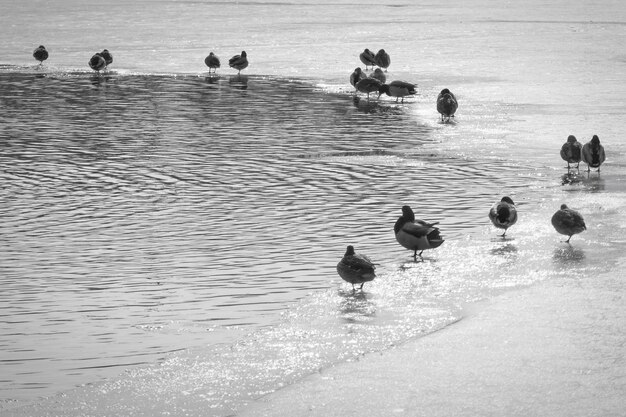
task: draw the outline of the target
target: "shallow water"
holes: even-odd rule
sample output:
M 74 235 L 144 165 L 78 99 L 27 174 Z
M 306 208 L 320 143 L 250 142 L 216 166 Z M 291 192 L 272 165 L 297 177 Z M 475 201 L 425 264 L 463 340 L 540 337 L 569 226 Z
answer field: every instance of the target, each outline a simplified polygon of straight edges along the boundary
M 74 31 L 58 38 L 65 46 L 41 68 L 18 57 L 19 43 L 34 36 L 45 37 L 47 27 L 76 21 L 60 9 L 34 33 L 16 26 L 6 49 L 11 60 L 0 69 L 1 212 L 0 292 L 0 398 L 5 409 L 82 384 L 95 383 L 61 399 L 67 414 L 134 414 L 211 410 L 217 415 L 234 411 L 247 400 L 280 387 L 318 369 L 408 340 L 460 320 L 464 304 L 541 280 L 583 276 L 613 269 L 623 252 L 624 146 L 619 139 L 624 97 L 621 84 L 607 88 L 625 72 L 618 54 L 606 54 L 604 30 L 623 38 L 624 26 L 617 21 L 590 22 L 572 9 L 557 22 L 540 23 L 529 9 L 523 20 L 509 21 L 499 9 L 500 20 L 469 14 L 461 27 L 441 25 L 468 10 L 404 7 L 409 16 L 428 11 L 418 22 L 407 17 L 402 34 L 426 36 L 418 52 L 406 60 L 394 58 L 409 40 L 394 38 L 388 29 L 397 23 L 386 4 L 376 6 L 390 21 L 376 29 L 345 17 L 355 4 L 332 9 L 325 24 L 316 19 L 323 6 L 286 7 L 275 32 L 253 23 L 255 63 L 240 77 L 226 67 L 210 78 L 197 65 L 206 53 L 205 44 L 170 30 L 163 45 L 148 22 L 152 13 L 164 16 L 199 13 L 203 3 L 155 2 L 137 30 L 120 23 L 116 37 L 107 37 L 117 61 L 107 74 L 95 75 L 82 68 L 82 55 L 102 34 L 75 40 Z M 355 98 L 346 78 L 358 61 L 338 58 L 363 49 L 363 39 L 395 49 L 389 76 L 420 81 L 419 96 L 403 104 Z M 417 264 L 395 241 L 391 230 L 403 204 L 410 204 L 422 218 L 440 222 L 445 244 Z M 567 178 L 557 150 L 572 131 L 583 138 L 597 132 L 612 151 L 603 172 Z M 348 243 L 380 263 L 378 279 L 355 296 L 334 269 Z M 548 220 L 564 200 L 587 218 L 588 230 L 564 246 Z M 519 222 L 502 240 L 488 223 L 487 208 L 504 194 L 512 195 L 522 213 Z M 452 86 L 462 104 L 455 124 L 439 124 L 433 101 L 442 85 Z M 560 70 L 562 60 L 579 56 L 587 58 L 557 80 L 544 75 Z M 221 37 L 221 49 L 240 49 L 235 33 Z M 317 29 L 301 35 L 301 27 L 290 22 L 296 14 Z M 77 7 L 73 11 L 87 23 L 96 9 Z M 233 7 L 260 10 L 258 5 L 223 4 L 226 17 Z M 157 59 L 144 59 L 136 52 L 146 47 Z M 295 61 L 292 54 L 306 47 L 310 53 Z M 24 413 L 46 414 L 47 402 L 35 409 Z M 581 35 L 573 44 L 563 42 L 573 31 Z M 292 40 L 279 50 L 271 46 L 284 38 Z M 487 52 L 480 55 L 482 38 L 491 42 Z M 210 30 L 194 20 L 195 34 Z M 331 46 L 333 59 L 318 60 Z M 112 11 L 127 6 L 111 1 Z M 29 12 L 12 10 L 20 20 Z M 527 32 L 526 38 L 506 34 Z M 461 36 L 469 28 L 475 36 Z

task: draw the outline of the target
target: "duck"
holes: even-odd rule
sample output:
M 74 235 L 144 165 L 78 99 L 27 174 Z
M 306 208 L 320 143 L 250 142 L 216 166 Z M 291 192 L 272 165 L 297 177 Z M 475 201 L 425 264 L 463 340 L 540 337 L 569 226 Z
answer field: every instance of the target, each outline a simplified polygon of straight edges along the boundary
M 362 79 L 356 83 L 355 87 L 359 91 L 367 94 L 368 101 L 369 101 L 369 97 L 371 93 L 379 91 L 379 90 L 383 84 L 379 80 L 372 78 L 367 77 Z
M 400 245 L 407 249 L 414 251 L 414 261 L 418 257 L 417 251 L 420 251 L 419 256 L 421 257 L 424 250 L 429 249 L 433 249 L 439 247 L 444 241 L 440 235 L 439 228 L 434 226 L 439 222 L 430 223 L 422 220 L 416 220 L 414 214 L 410 206 L 406 205 L 402 207 L 402 216 L 399 217 L 394 226 L 394 231 L 396 239 Z
M 390 64 L 390 58 L 389 54 L 383 49 L 380 49 L 375 56 L 375 61 L 376 65 L 380 67 L 385 69 L 385 73 Z
M 218 67 L 219 69 L 221 64 L 219 58 L 213 52 L 209 52 L 211 53 L 206 57 L 204 61 L 207 67 L 209 67 L 209 73 L 211 73 L 212 68 L 214 73 Z
M 376 65 L 375 54 L 368 49 L 366 48 L 359 56 L 359 58 L 364 65 L 366 70 L 370 65 L 372 68 Z
M 111 53 L 106 49 L 105 49 L 99 54 L 104 58 L 107 68 L 113 61 L 113 57 Z
M 597 168 L 598 174 L 600 171 L 600 166 L 606 159 L 604 147 L 600 143 L 599 137 L 596 135 L 594 135 L 591 140 L 582 147 L 582 161 L 588 165 L 588 173 L 591 168 Z
M 458 107 L 458 103 L 456 98 L 452 92 L 451 93 L 449 89 L 445 88 L 439 93 L 437 100 L 437 110 L 441 115 L 441 121 L 443 122 L 445 117 L 449 121 L 454 115 Z
M 89 66 L 94 70 L 98 72 L 102 70 L 106 67 L 106 62 L 105 60 L 100 53 L 95 53 L 89 61 Z
M 489 212 L 489 217 L 494 226 L 505 230 L 501 237 L 504 237 L 508 228 L 514 225 L 517 221 L 518 217 L 516 207 L 511 197 L 505 196 L 500 201 L 495 203 L 491 208 Z
M 396 103 L 398 100 L 398 98 L 402 98 L 402 103 L 405 96 L 416 95 L 416 85 L 403 81 L 399 81 L 395 80 L 388 84 L 382 84 L 379 90 L 379 97 L 384 93 L 389 96 L 396 97 Z
M 551 220 L 552 224 L 558 233 L 569 236 L 566 242 L 569 243 L 572 236 L 586 230 L 586 226 L 583 218 L 581 214 L 574 210 L 569 208 L 566 204 L 562 204 L 559 210 L 554 213 Z
M 48 51 L 46 50 L 45 46 L 41 45 L 34 50 L 33 55 L 33 56 L 36 60 L 40 62 L 40 65 L 42 65 L 44 61 L 48 59 L 49 55 Z
M 582 147 L 581 143 L 577 141 L 576 137 L 573 135 L 569 135 L 566 141 L 562 146 L 560 152 L 560 157 L 568 163 L 568 173 L 570 169 L 570 164 L 576 163 L 576 169 L 579 169 L 579 164 L 581 160 L 582 156 Z
M 366 76 L 360 67 L 356 67 L 350 76 L 350 84 L 356 88 L 356 84 L 362 79 L 367 77 Z
M 353 292 L 355 289 L 354 284 L 361 284 L 359 289 L 362 290 L 364 283 L 374 280 L 375 276 L 375 264 L 366 256 L 355 253 L 354 247 L 352 245 L 348 245 L 344 255 L 337 265 L 337 271 L 340 277 L 345 281 L 353 285 Z
M 240 55 L 236 55 L 232 57 L 229 61 L 229 65 L 230 67 L 238 70 L 238 74 L 239 74 L 241 70 L 245 69 L 248 65 L 247 55 L 245 51 L 242 51 Z
M 382 84 L 386 83 L 386 76 L 383 71 L 379 68 L 376 68 L 372 74 L 369 76 L 372 78 L 378 79 Z

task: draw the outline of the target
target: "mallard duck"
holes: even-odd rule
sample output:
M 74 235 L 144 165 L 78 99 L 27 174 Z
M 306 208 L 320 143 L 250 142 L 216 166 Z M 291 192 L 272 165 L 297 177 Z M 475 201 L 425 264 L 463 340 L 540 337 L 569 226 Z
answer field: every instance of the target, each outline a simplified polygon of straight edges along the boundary
M 449 89 L 445 88 L 439 94 L 437 100 L 437 110 L 441 115 L 441 119 L 443 123 L 445 116 L 449 121 L 452 116 L 453 117 L 458 107 L 458 103 L 456 98 L 453 93 L 450 92 Z
M 214 73 L 218 67 L 219 69 L 220 67 L 220 62 L 219 57 L 217 57 L 213 52 L 209 52 L 211 53 L 206 57 L 204 61 L 206 65 L 209 69 L 209 73 L 211 73 L 212 68 Z
M 245 51 L 242 51 L 240 55 L 236 55 L 232 57 L 229 61 L 229 65 L 230 67 L 238 70 L 238 74 L 242 70 L 249 66 L 248 65 L 247 55 Z
M 365 65 L 366 69 L 370 66 L 373 68 L 376 65 L 375 54 L 368 49 L 366 48 L 359 56 L 359 58 L 364 65 Z
M 46 46 L 41 45 L 35 49 L 33 53 L 33 57 L 38 61 L 40 62 L 40 65 L 43 64 L 43 61 L 47 60 L 49 56 L 49 54 L 45 47 Z
M 360 67 L 357 67 L 350 76 L 350 84 L 356 88 L 356 84 L 362 79 L 366 78 L 366 75 L 365 75 Z
M 393 81 L 388 84 L 382 84 L 379 89 L 379 97 L 384 93 L 389 96 L 396 97 L 396 103 L 398 100 L 398 98 L 402 98 L 402 103 L 405 96 L 413 95 L 416 94 L 416 85 L 407 82 L 401 81 Z
M 583 232 L 586 228 L 584 220 L 581 214 L 574 210 L 569 208 L 566 204 L 562 204 L 559 210 L 553 215 L 551 220 L 552 224 L 558 233 L 569 236 L 566 242 L 568 243 L 573 235 Z
M 106 66 L 106 62 L 105 60 L 100 53 L 95 53 L 89 61 L 89 66 L 94 70 L 99 72 L 99 71 L 103 70 Z
M 588 173 L 591 168 L 597 168 L 598 172 L 600 172 L 600 166 L 606 159 L 604 147 L 600 143 L 599 137 L 596 135 L 594 135 L 591 140 L 591 141 L 585 144 L 582 149 L 582 161 L 588 165 Z
M 379 68 L 376 68 L 372 74 L 369 76 L 372 78 L 378 79 L 382 84 L 386 83 L 386 76 L 383 71 Z
M 373 78 L 364 78 L 359 81 L 355 86 L 357 90 L 361 92 L 366 93 L 369 101 L 369 93 L 377 92 L 383 84 L 378 80 Z
M 349 244 L 343 257 L 337 265 L 337 271 L 340 277 L 345 281 L 351 284 L 354 290 L 354 284 L 361 284 L 360 289 L 362 289 L 365 282 L 372 281 L 375 277 L 375 264 L 365 255 L 356 254 L 353 246 Z
M 111 53 L 106 49 L 104 49 L 100 54 L 105 60 L 106 66 L 109 66 L 113 61 L 113 57 Z
M 408 205 L 402 206 L 402 216 L 399 217 L 394 226 L 394 230 L 396 239 L 401 246 L 414 251 L 414 259 L 417 259 L 417 251 L 420 251 L 419 256 L 421 257 L 423 251 L 427 249 L 433 249 L 439 247 L 444 241 L 440 235 L 439 228 L 435 227 L 436 223 L 429 223 L 422 220 L 416 220 L 413 211 Z
M 375 56 L 375 63 L 380 67 L 385 69 L 386 72 L 390 64 L 390 57 L 388 53 L 383 49 L 380 49 Z
M 560 151 L 560 155 L 562 159 L 566 161 L 568 164 L 567 168 L 570 169 L 570 164 L 576 163 L 576 169 L 578 169 L 582 156 L 582 145 L 577 140 L 574 135 L 569 135 L 566 142 L 562 146 Z
M 504 229 L 503 238 L 505 236 L 507 229 L 516 223 L 518 217 L 516 207 L 513 201 L 510 197 L 507 196 L 502 198 L 500 202 L 495 203 L 491 208 L 489 212 L 489 217 L 494 226 L 501 229 Z

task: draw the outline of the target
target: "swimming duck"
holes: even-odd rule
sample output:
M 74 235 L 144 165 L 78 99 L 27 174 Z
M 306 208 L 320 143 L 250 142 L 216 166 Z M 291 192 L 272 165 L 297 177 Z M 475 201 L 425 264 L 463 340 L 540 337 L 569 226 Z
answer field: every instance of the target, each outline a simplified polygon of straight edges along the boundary
M 105 60 L 100 53 L 95 53 L 89 61 L 89 66 L 94 70 L 99 72 L 99 71 L 103 70 L 106 66 L 106 62 Z
M 586 228 L 584 220 L 581 214 L 576 211 L 569 208 L 566 204 L 562 204 L 560 208 L 553 216 L 551 220 L 552 224 L 558 233 L 569 236 L 566 242 L 568 243 L 573 235 L 583 232 Z
M 369 101 L 369 94 L 379 90 L 383 84 L 379 80 L 372 78 L 367 77 L 360 80 L 355 86 L 358 91 L 368 94 L 366 95 Z
M 375 56 L 375 63 L 380 67 L 385 69 L 386 72 L 390 64 L 390 57 L 388 53 L 386 53 L 384 49 L 380 49 Z
M 507 196 L 502 198 L 500 202 L 495 203 L 491 208 L 489 212 L 489 217 L 494 226 L 501 229 L 504 229 L 503 238 L 505 236 L 507 229 L 516 223 L 518 217 L 516 207 L 513 201 L 510 197 Z
M 372 74 L 369 76 L 372 78 L 378 79 L 382 84 L 386 83 L 386 76 L 383 71 L 379 68 L 376 68 Z
M 220 62 L 219 57 L 217 57 L 213 52 L 209 52 L 211 53 L 206 57 L 204 61 L 207 67 L 208 65 L 209 69 L 209 73 L 211 73 L 212 68 L 214 73 L 218 67 L 219 69 L 220 67 Z
M 238 70 L 238 74 L 242 70 L 249 66 L 248 65 L 247 55 L 245 51 L 242 51 L 240 55 L 236 55 L 232 57 L 229 61 L 229 66 L 233 68 Z
M 369 65 L 373 68 L 376 65 L 375 54 L 368 49 L 367 48 L 359 55 L 360 61 L 364 64 L 366 68 L 365 67 L 366 71 Z
M 437 110 L 441 115 L 441 119 L 443 123 L 445 116 L 449 121 L 452 116 L 453 117 L 458 107 L 458 103 L 456 98 L 453 93 L 450 92 L 449 89 L 445 88 L 439 94 L 437 100 Z
M 440 235 L 439 228 L 435 227 L 436 223 L 429 223 L 422 220 L 416 220 L 413 211 L 408 205 L 402 206 L 402 216 L 399 217 L 394 226 L 394 231 L 396 239 L 401 246 L 414 251 L 414 259 L 416 259 L 418 250 L 420 250 L 419 256 L 421 257 L 423 251 L 427 249 L 433 249 L 439 247 L 444 241 Z
M 582 145 L 577 140 L 574 135 L 569 135 L 566 142 L 562 146 L 560 153 L 561 158 L 567 162 L 568 164 L 567 168 L 570 169 L 570 164 L 576 163 L 576 169 L 578 169 L 582 156 Z
M 597 135 L 594 135 L 591 140 L 591 141 L 585 144 L 582 149 L 582 161 L 588 164 L 588 173 L 591 168 L 597 168 L 599 174 L 601 165 L 606 159 L 604 148 L 600 143 L 600 141 Z
M 37 60 L 40 61 L 40 66 L 49 56 L 49 54 L 45 47 L 46 46 L 40 45 L 39 47 L 35 49 L 33 53 L 33 57 Z
M 100 54 L 105 60 L 106 66 L 112 64 L 113 60 L 112 54 L 106 49 L 104 49 Z
M 360 289 L 362 289 L 365 282 L 372 281 L 375 277 L 375 265 L 367 256 L 356 254 L 353 246 L 349 245 L 343 257 L 337 265 L 337 271 L 340 277 L 345 281 L 352 284 L 353 290 L 355 284 L 361 284 Z
M 362 79 L 366 78 L 366 75 L 365 75 L 360 67 L 357 67 L 350 76 L 350 82 L 352 86 L 356 87 L 356 84 Z
M 407 82 L 401 81 L 393 81 L 388 84 L 382 84 L 379 90 L 379 98 L 384 92 L 388 95 L 396 98 L 396 103 L 398 100 L 398 98 L 402 98 L 402 103 L 405 96 L 412 95 L 416 94 L 416 85 Z

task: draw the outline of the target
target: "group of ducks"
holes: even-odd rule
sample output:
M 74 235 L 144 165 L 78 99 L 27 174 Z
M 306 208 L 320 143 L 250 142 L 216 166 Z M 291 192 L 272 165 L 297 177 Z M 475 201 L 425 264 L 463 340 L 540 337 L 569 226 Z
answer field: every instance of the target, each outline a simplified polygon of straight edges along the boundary
M 410 206 L 406 205 L 402 207 L 402 214 L 397 220 L 394 226 L 394 232 L 396 240 L 402 247 L 413 251 L 413 258 L 417 261 L 417 256 L 421 256 L 424 250 L 437 248 L 444 242 L 436 222 L 428 222 L 420 219 L 416 219 L 413 211 Z M 361 291 L 365 282 L 372 281 L 375 277 L 376 264 L 364 255 L 356 253 L 353 246 L 349 245 L 343 257 L 337 265 L 337 271 L 340 277 L 352 285 L 354 291 L 355 285 L 360 284 Z M 562 204 L 559 210 L 555 212 L 551 219 L 551 223 L 557 232 L 568 236 L 567 244 L 573 235 L 583 232 L 586 228 L 584 220 L 580 213 Z M 511 197 L 505 196 L 491 207 L 488 214 L 489 218 L 494 226 L 505 231 L 501 236 L 504 237 L 508 228 L 512 226 L 517 222 L 518 216 L 516 207 Z
M 573 135 L 569 135 L 566 142 L 562 146 L 560 152 L 561 158 L 568 163 L 568 174 L 570 171 L 570 164 L 576 164 L 576 169 L 578 172 L 580 161 L 585 162 L 588 166 L 588 172 L 593 168 L 598 170 L 598 174 L 600 171 L 600 167 L 606 158 L 604 147 L 601 144 L 598 135 L 593 135 L 592 139 L 584 145 L 577 141 L 576 137 Z
M 371 65 L 373 72 L 368 75 L 359 67 L 355 68 L 349 78 L 351 84 L 357 92 L 366 93 L 368 102 L 371 93 L 378 93 L 378 99 L 383 93 L 396 98 L 396 102 L 400 99 L 404 102 L 404 97 L 416 94 L 416 85 L 405 81 L 395 80 L 387 84 L 387 78 L 385 74 L 390 64 L 390 58 L 388 53 L 381 49 L 375 54 L 366 48 L 358 57 L 365 66 L 365 72 Z M 441 115 L 441 122 L 449 121 L 454 115 L 458 107 L 458 102 L 455 96 L 449 89 L 445 88 L 439 94 L 437 98 L 437 110 Z M 374 69 L 375 65 L 379 67 Z
M 111 53 L 106 49 L 101 52 L 95 53 L 91 58 L 88 63 L 89 67 L 94 70 L 98 72 L 106 69 L 113 61 L 113 57 Z M 33 52 L 33 57 L 42 65 L 44 61 L 48 59 L 49 53 L 44 45 L 39 45 Z

